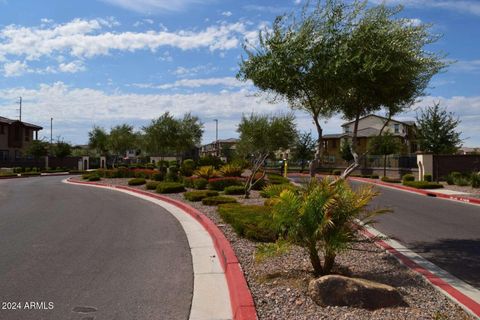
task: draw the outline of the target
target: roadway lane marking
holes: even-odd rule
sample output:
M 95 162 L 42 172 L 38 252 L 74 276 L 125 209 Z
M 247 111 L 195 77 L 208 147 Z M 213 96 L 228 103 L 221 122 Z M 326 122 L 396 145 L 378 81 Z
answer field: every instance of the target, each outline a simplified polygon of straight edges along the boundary
M 434 288 L 459 305 L 467 312 L 480 320 L 480 290 L 477 289 L 447 272 L 396 241 L 392 239 L 370 226 L 364 226 L 367 231 L 361 232 L 368 238 L 380 237 L 382 240 L 375 241 L 375 243 L 390 253 L 401 263 L 410 269 L 420 274 L 425 279 L 432 284 Z
M 230 296 L 227 281 L 213 242 L 209 234 L 201 224 L 191 216 L 175 206 L 164 201 L 145 195 L 112 186 L 87 184 L 81 184 L 81 185 L 118 191 L 134 196 L 158 205 L 165 209 L 177 219 L 181 225 L 187 237 L 191 253 L 194 275 L 193 295 L 189 319 L 196 320 L 233 319 Z M 80 185 L 64 178 L 63 183 L 75 185 Z

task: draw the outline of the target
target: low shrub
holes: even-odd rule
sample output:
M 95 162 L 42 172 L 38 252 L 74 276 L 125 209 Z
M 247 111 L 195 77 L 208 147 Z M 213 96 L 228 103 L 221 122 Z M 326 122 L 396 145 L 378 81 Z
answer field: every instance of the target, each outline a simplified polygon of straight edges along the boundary
M 241 195 L 245 194 L 245 188 L 242 184 L 242 186 L 238 185 L 240 186 L 233 185 L 235 186 L 229 186 L 224 189 L 224 193 L 227 195 Z
M 461 176 L 457 177 L 454 177 L 454 184 L 458 186 L 468 186 L 470 183 L 469 179 L 465 177 Z
M 163 194 L 184 192 L 185 190 L 183 184 L 175 182 L 159 182 L 156 188 L 156 192 L 159 193 Z
M 92 182 L 93 181 L 100 181 L 101 179 L 101 177 L 97 175 L 93 174 L 95 175 L 90 175 L 88 179 L 88 181 Z
M 296 190 L 295 186 L 291 184 L 276 184 L 278 185 L 272 184 L 274 185 L 269 185 L 265 187 L 264 187 L 262 191 L 260 191 L 260 196 L 264 198 L 267 198 L 278 197 L 282 191 L 287 190 Z
M 480 172 L 473 172 L 471 175 L 470 179 L 471 181 L 471 186 L 474 188 L 480 188 Z
M 206 188 L 208 184 L 208 180 L 203 178 L 197 178 L 193 180 L 193 184 L 194 188 L 198 190 L 202 190 L 206 189 Z
M 197 191 L 193 191 L 185 192 L 184 194 L 184 198 L 190 201 L 195 202 L 200 201 L 205 198 L 210 197 L 214 197 L 219 195 L 220 194 L 216 191 L 208 190 L 199 190 Z
M 336 170 L 332 170 L 332 175 L 337 175 L 337 176 L 341 175 L 342 171 L 337 169 Z
M 240 177 L 243 171 L 242 167 L 238 165 L 234 164 L 225 164 L 227 165 L 223 165 L 219 170 L 224 177 Z
M 433 177 L 432 174 L 424 174 L 424 181 L 431 182 L 433 181 Z
M 82 170 L 72 169 L 74 170 L 69 170 L 69 174 L 83 174 L 86 172 Z
M 379 175 L 375 174 L 373 174 L 369 176 L 369 178 L 374 179 L 379 179 L 380 178 Z
M 278 185 L 283 184 L 287 184 L 289 183 L 289 179 L 284 177 L 280 175 L 274 174 L 267 174 L 267 179 L 270 184 L 274 184 Z
M 398 179 L 388 178 L 390 177 L 384 176 L 381 179 L 381 181 L 391 183 L 401 183 L 402 181 Z
M 158 181 L 148 181 L 146 184 L 146 189 L 149 190 L 156 190 L 157 187 L 160 182 Z
M 21 176 L 40 176 L 41 173 L 39 172 L 23 172 L 22 171 Z
M 445 177 L 445 181 L 446 181 L 448 185 L 454 185 L 454 179 L 452 175 L 450 174 L 449 174 Z
M 161 172 L 157 172 L 153 174 L 152 175 L 152 180 L 159 181 L 163 181 L 164 179 L 164 174 Z
M 202 199 L 202 204 L 205 205 L 212 206 L 216 206 L 222 204 L 232 203 L 236 203 L 237 201 L 235 198 L 226 196 L 213 196 L 211 197 L 207 197 Z
M 17 173 L 9 172 L 0 172 L 0 177 L 11 177 L 18 176 L 18 174 Z
M 145 178 L 133 178 L 128 181 L 128 185 L 133 186 L 143 185 L 147 183 L 146 182 Z
M 209 179 L 208 182 L 208 189 L 213 190 L 219 191 L 223 191 L 226 187 L 233 186 L 238 186 L 243 184 L 243 179 L 234 177 L 227 177 L 223 178 L 217 178 Z
M 415 181 L 415 176 L 412 174 L 405 174 L 404 176 L 403 174 L 402 180 L 403 182 L 408 181 Z
M 269 198 L 265 199 L 264 204 L 266 206 L 268 206 L 272 207 L 278 203 L 279 201 L 280 200 L 276 197 L 272 198 Z
M 195 179 L 195 177 L 184 177 L 183 179 L 183 183 L 186 188 L 194 188 L 194 184 L 193 183 Z
M 268 206 L 245 205 L 235 204 L 223 204 L 218 207 L 219 214 L 224 221 L 232 226 L 232 227 L 238 235 L 254 241 L 269 242 L 273 242 L 277 240 L 277 233 L 272 223 L 272 208 Z
M 403 181 L 403 185 L 419 189 L 436 189 L 443 188 L 443 185 L 438 183 L 433 182 L 421 181 Z
M 87 180 L 88 180 L 91 174 L 89 173 L 85 173 L 83 174 L 82 175 L 82 179 Z
M 213 166 L 203 166 L 199 168 L 193 173 L 197 176 L 208 180 L 217 176 L 218 176 L 218 174 Z
M 182 163 L 180 168 L 180 172 L 183 176 L 187 177 L 191 177 L 192 176 L 195 169 L 195 164 L 194 160 L 190 159 L 185 159 Z

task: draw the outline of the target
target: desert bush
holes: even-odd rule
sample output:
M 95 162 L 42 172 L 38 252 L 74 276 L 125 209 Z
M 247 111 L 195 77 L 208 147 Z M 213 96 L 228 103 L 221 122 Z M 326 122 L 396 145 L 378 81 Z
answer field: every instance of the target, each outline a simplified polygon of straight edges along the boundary
M 185 177 L 190 177 L 192 176 L 195 169 L 195 164 L 194 160 L 190 159 L 185 159 L 182 163 L 181 167 L 180 168 L 180 173 Z
M 232 226 L 232 227 L 238 235 L 254 241 L 269 242 L 277 241 L 277 234 L 275 229 L 272 224 L 272 207 L 250 205 L 230 204 L 223 204 L 218 207 L 219 214 L 224 221 Z
M 184 192 L 185 190 L 183 184 L 175 182 L 159 182 L 156 188 L 156 192 L 159 193 L 163 194 Z
M 170 182 L 177 182 L 181 179 L 180 178 L 178 174 L 178 169 L 176 166 L 173 166 L 169 167 L 167 172 L 165 176 L 165 181 Z
M 224 189 L 224 193 L 227 195 L 244 195 L 245 193 L 245 187 L 242 185 L 237 185 L 239 186 L 233 185 L 235 186 L 229 186 Z
M 184 194 L 184 198 L 190 201 L 195 202 L 200 201 L 205 198 L 210 197 L 218 196 L 220 194 L 216 191 L 208 190 L 200 190 L 196 191 L 192 191 L 186 192 Z
M 88 181 L 92 182 L 93 181 L 100 181 L 101 179 L 101 177 L 97 175 L 93 174 L 94 175 L 90 175 L 88 179 Z
M 233 186 L 238 186 L 243 185 L 244 182 L 243 179 L 234 177 L 226 177 L 224 178 L 213 178 L 208 180 L 208 189 L 212 190 L 223 191 L 226 187 Z
M 403 182 L 408 181 L 415 181 L 415 176 L 412 174 L 405 174 L 404 176 L 403 174 L 402 180 Z
M 210 206 L 216 206 L 221 204 L 232 203 L 236 203 L 237 201 L 235 198 L 226 196 L 215 196 L 211 197 L 207 197 L 202 199 L 202 204 Z
M 158 181 L 148 181 L 145 186 L 147 190 L 156 190 L 157 187 L 160 182 Z
M 381 181 L 391 183 L 401 183 L 402 181 L 398 179 L 388 178 L 390 177 L 384 176 L 381 179 Z
M 454 177 L 454 179 L 453 180 L 455 185 L 460 186 L 468 186 L 470 183 L 469 179 L 463 176 L 458 176 L 460 177 Z
M 226 164 L 222 166 L 221 166 L 219 170 L 221 174 L 225 177 L 240 177 L 243 171 L 242 167 L 238 165 L 232 164 Z
M 403 181 L 403 185 L 419 189 L 436 189 L 443 188 L 443 185 L 438 183 L 425 181 Z
M 471 185 L 474 188 L 480 188 L 480 172 L 473 172 L 470 177 Z
M 133 186 L 143 185 L 147 183 L 146 182 L 145 178 L 133 178 L 128 181 L 128 185 Z
M 206 189 L 208 184 L 208 180 L 203 178 L 197 178 L 193 180 L 193 185 L 195 189 L 200 190 Z
M 424 174 L 424 181 L 431 182 L 432 182 L 433 178 L 432 174 Z

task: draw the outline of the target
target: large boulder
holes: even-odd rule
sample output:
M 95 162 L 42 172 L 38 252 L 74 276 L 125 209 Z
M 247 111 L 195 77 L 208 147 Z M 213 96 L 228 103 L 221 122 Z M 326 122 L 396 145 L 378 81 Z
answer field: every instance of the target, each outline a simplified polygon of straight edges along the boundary
M 401 306 L 405 304 L 401 296 L 397 290 L 390 286 L 362 279 L 352 278 L 336 275 L 327 275 L 311 281 L 309 285 L 309 294 L 314 302 L 321 306 L 349 306 L 370 309 L 375 309 L 388 307 Z

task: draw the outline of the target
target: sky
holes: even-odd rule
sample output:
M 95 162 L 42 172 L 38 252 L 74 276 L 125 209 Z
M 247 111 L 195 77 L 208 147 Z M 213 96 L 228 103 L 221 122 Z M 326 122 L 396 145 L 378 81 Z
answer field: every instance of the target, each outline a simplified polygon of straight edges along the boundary
M 168 110 L 178 118 L 188 111 L 199 117 L 204 124 L 203 142 L 207 143 L 215 139 L 215 124 L 214 119 L 218 119 L 219 139 L 237 137 L 236 128 L 243 114 L 289 112 L 289 106 L 283 102 L 273 104 L 250 83 L 239 82 L 235 78 L 243 52 L 242 44 L 245 40 L 256 41 L 259 29 L 268 28 L 277 15 L 301 9 L 304 0 L 92 0 L 75 1 L 54 0 L 0 0 L 0 116 L 18 119 L 18 97 L 23 97 L 22 120 L 43 126 L 40 137 L 50 138 L 50 119 L 53 118 L 53 137 L 75 144 L 87 144 L 88 133 L 94 125 L 108 129 L 118 124 L 129 123 L 139 130 Z M 398 120 L 413 120 L 417 112 L 437 101 L 460 118 L 463 144 L 472 147 L 480 146 L 480 0 L 386 0 L 389 5 L 403 4 L 405 8 L 400 16 L 412 19 L 412 23 L 430 23 L 432 33 L 443 35 L 438 42 L 427 48 L 432 51 L 445 53 L 451 64 L 445 71 L 433 78 L 425 96 L 407 112 L 398 116 Z M 325 133 L 338 133 L 343 121 L 339 115 L 322 122 Z M 296 111 L 299 129 L 316 133 L 308 115 Z M 382 0 L 369 0 L 378 4 Z

